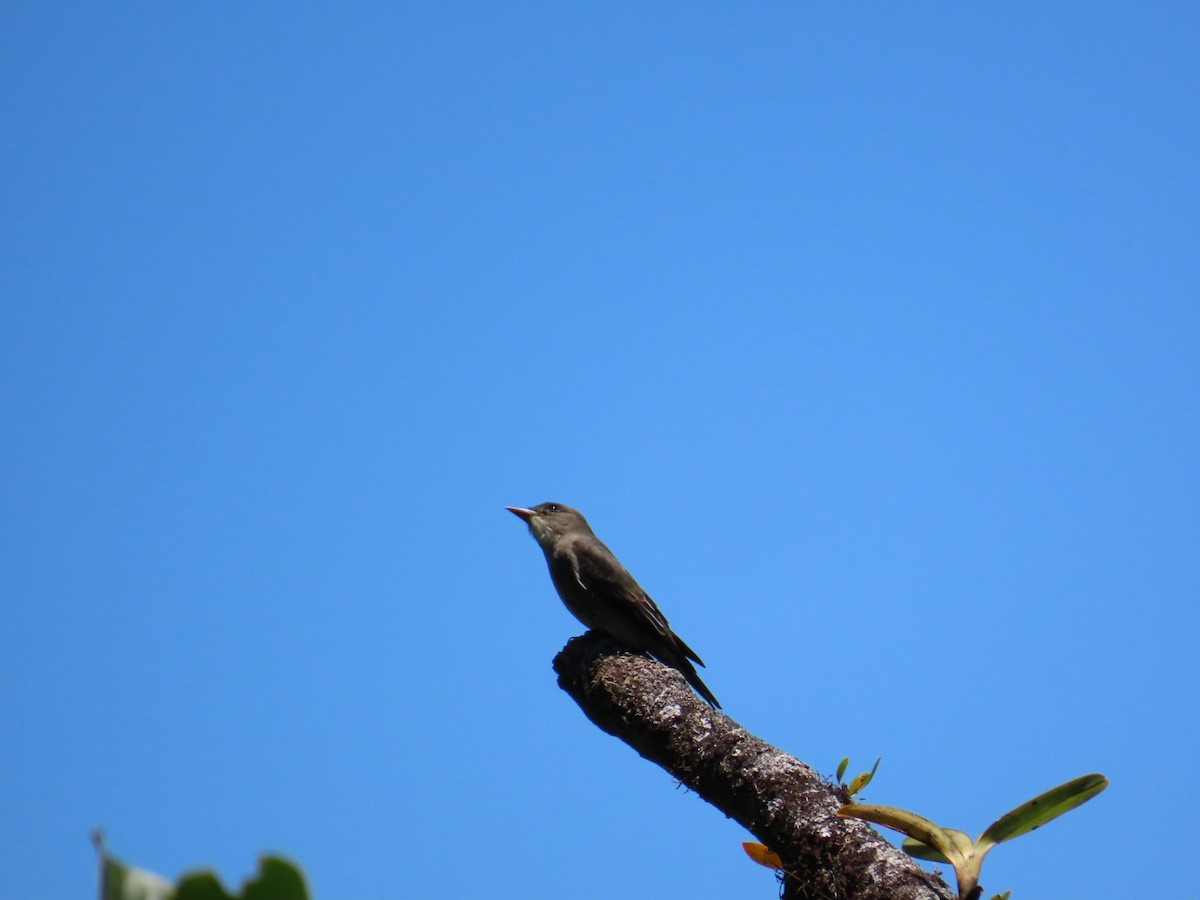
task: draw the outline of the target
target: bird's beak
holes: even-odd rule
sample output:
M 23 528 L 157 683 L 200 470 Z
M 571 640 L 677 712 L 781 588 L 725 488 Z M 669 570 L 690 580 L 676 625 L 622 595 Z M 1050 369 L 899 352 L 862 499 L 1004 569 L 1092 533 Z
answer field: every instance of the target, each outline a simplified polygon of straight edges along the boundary
M 532 509 L 509 506 L 505 506 L 506 509 L 526 522 L 530 521 L 536 514 Z

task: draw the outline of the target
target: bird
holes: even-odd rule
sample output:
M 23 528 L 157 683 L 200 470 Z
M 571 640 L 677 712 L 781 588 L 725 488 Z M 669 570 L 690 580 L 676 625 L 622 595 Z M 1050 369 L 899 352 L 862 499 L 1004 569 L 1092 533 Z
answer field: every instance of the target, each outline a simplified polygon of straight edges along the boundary
M 717 699 L 700 678 L 693 663 L 704 666 L 702 660 L 672 629 L 660 609 L 611 551 L 594 533 L 583 515 L 577 510 L 562 503 L 545 502 L 529 508 L 512 506 L 504 507 L 526 522 L 532 535 L 544 553 L 552 581 L 564 605 L 585 626 L 603 633 L 631 649 L 647 652 L 665 664 L 678 670 L 692 687 L 714 708 L 721 709 Z

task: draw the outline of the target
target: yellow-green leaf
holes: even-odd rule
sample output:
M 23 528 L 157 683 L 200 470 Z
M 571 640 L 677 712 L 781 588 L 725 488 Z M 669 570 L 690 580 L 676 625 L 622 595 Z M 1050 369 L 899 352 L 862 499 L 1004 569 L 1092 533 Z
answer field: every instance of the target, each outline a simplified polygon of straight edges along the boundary
M 914 838 L 905 838 L 901 847 L 906 853 L 915 857 L 942 863 L 951 863 L 946 857 L 936 849 Z M 970 857 L 976 849 L 968 834 L 960 830 L 949 828 L 942 828 L 942 830 L 950 839 L 964 857 Z
M 854 778 L 851 782 L 848 789 L 850 795 L 852 796 L 860 791 L 865 787 L 870 784 L 876 772 L 881 761 L 881 757 L 876 759 L 876 762 L 870 771 L 861 773 Z
M 985 830 L 977 842 L 979 846 L 986 848 L 1029 832 L 1087 801 L 1106 788 L 1108 780 L 1098 772 L 1074 779 L 1047 791 L 1004 815 Z
M 858 817 L 894 829 L 935 849 L 943 855 L 949 863 L 957 868 L 965 860 L 965 856 L 952 836 L 933 822 L 907 810 L 878 804 L 848 804 L 841 808 L 837 814 L 844 817 Z

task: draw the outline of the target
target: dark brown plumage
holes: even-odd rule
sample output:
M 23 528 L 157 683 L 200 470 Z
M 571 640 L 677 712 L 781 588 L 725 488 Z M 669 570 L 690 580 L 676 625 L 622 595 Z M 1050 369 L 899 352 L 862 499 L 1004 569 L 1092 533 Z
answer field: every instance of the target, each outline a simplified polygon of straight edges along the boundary
M 555 588 L 569 611 L 587 627 L 600 631 L 632 649 L 648 652 L 662 662 L 679 670 L 698 693 L 716 709 L 720 704 L 698 675 L 693 662 L 704 665 L 696 653 L 672 631 L 662 612 L 615 556 L 596 536 L 580 512 L 563 504 L 547 502 L 530 508 L 505 507 L 524 520 L 544 553 Z

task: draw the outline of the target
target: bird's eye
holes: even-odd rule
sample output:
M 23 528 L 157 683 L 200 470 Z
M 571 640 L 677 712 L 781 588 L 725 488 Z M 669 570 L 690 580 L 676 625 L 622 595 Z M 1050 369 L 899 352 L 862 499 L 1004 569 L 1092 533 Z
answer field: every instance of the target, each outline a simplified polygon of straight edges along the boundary
M 559 504 L 552 503 L 547 505 L 547 510 L 552 512 L 560 510 Z

